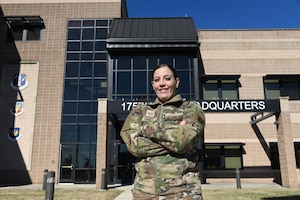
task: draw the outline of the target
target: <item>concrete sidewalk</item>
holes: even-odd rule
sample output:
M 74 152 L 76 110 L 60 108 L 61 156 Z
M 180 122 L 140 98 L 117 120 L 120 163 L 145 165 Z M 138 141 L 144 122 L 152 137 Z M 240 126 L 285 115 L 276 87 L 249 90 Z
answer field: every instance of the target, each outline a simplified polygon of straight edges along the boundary
M 241 186 L 242 189 L 280 189 L 283 187 L 275 183 L 242 183 Z M 214 189 L 237 189 L 237 187 L 236 183 L 214 183 L 210 184 L 202 184 L 202 188 L 203 190 Z M 124 192 L 119 195 L 115 200 L 128 200 L 132 199 L 132 195 L 131 192 L 132 186 L 122 186 L 117 189 L 124 190 Z

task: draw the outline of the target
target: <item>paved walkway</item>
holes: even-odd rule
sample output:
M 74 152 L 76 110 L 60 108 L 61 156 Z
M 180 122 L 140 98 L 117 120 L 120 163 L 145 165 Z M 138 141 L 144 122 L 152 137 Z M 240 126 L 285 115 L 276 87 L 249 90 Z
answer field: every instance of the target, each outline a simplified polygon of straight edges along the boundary
M 244 189 L 278 189 L 282 188 L 281 186 L 275 183 L 241 183 L 241 188 Z M 70 190 L 79 189 L 84 190 L 82 189 L 91 190 L 95 190 L 95 184 L 56 184 L 54 188 L 59 190 L 63 189 Z M 116 185 L 118 186 L 109 186 L 109 189 L 113 188 L 114 189 L 122 190 L 125 191 L 121 193 L 115 200 L 128 200 L 132 199 L 132 196 L 131 191 L 132 187 L 131 185 L 125 186 L 120 186 Z M 203 190 L 212 189 L 236 189 L 237 187 L 236 183 L 214 183 L 210 184 L 203 184 L 202 187 Z M 42 189 L 42 185 L 40 184 L 30 184 L 32 185 L 12 186 L 0 187 L 0 192 L 2 188 L 3 189 L 10 188 L 19 189 L 38 189 L 36 190 Z

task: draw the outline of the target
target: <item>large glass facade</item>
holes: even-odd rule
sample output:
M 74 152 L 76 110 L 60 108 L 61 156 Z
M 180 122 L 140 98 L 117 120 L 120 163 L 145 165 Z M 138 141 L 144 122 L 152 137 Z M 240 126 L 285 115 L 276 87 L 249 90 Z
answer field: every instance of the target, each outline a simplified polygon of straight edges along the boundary
M 151 83 L 151 78 L 153 69 L 159 64 L 167 64 L 173 66 L 177 71 L 180 78 L 180 85 L 178 89 L 178 93 L 184 98 L 188 100 L 195 99 L 195 90 L 193 57 L 185 55 L 165 55 L 161 56 L 151 55 L 140 55 L 138 56 L 118 56 L 113 58 L 113 65 L 112 72 L 113 76 L 112 81 L 113 82 L 112 86 L 111 99 L 116 100 L 124 100 L 147 101 L 153 101 L 155 98 L 155 94 L 152 88 Z
M 96 160 L 97 124 L 97 98 L 107 97 L 107 61 L 106 40 L 111 20 L 107 19 L 93 20 L 69 20 L 68 24 L 67 39 L 65 75 L 61 132 L 61 155 L 66 155 L 66 157 L 61 156 L 61 162 L 60 181 L 63 182 L 91 183 L 95 182 Z

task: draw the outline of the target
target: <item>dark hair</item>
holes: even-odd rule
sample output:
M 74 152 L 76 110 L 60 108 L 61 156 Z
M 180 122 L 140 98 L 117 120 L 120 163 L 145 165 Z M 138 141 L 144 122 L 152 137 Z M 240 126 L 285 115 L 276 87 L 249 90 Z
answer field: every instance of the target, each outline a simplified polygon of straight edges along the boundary
M 159 65 L 153 69 L 152 74 L 152 81 L 154 78 L 154 74 L 157 69 L 164 67 L 168 67 L 173 73 L 175 79 L 178 78 L 179 78 L 179 77 L 176 70 L 172 66 L 165 64 L 161 64 Z

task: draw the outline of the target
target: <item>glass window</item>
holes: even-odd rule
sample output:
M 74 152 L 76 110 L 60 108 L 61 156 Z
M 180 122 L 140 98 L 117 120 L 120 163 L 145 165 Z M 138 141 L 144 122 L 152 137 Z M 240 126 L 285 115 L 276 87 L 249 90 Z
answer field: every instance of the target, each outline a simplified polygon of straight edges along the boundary
M 27 31 L 27 36 L 26 40 L 40 40 L 41 32 L 41 28 L 37 27 L 30 27 L 32 28 L 28 28 Z
M 146 71 L 134 71 L 133 74 L 133 93 L 136 94 L 147 94 L 147 89 L 149 84 L 150 84 L 147 80 L 147 75 Z
M 131 94 L 131 77 L 130 72 L 119 72 L 117 78 L 117 89 L 116 93 L 119 94 Z
M 106 51 L 106 42 L 104 41 L 99 41 L 95 42 L 95 51 Z
M 62 119 L 62 123 L 72 123 L 72 124 L 77 122 L 77 117 L 75 116 L 64 116 L 63 114 Z
M 205 169 L 209 170 L 220 169 L 230 169 L 243 168 L 243 162 L 242 155 L 243 153 L 242 148 L 243 150 L 242 144 L 219 144 L 221 145 L 215 144 L 211 145 L 206 143 L 205 148 L 205 154 L 204 165 Z
M 173 56 L 160 56 L 159 59 L 159 64 L 166 64 L 171 66 L 175 66 L 173 64 Z
M 189 69 L 189 57 L 187 56 L 176 56 L 175 59 L 175 68 L 178 69 Z
M 280 96 L 280 87 L 279 80 L 265 80 L 264 83 L 265 95 L 266 99 L 278 99 Z
M 65 80 L 64 95 L 64 99 L 67 100 L 77 100 L 78 92 L 78 80 L 74 79 L 76 80 L 71 79 L 67 79 Z
M 80 27 L 81 25 L 81 20 L 70 20 L 68 24 L 68 27 Z
M 130 57 L 126 56 L 120 56 L 119 58 L 118 56 L 117 65 L 117 69 L 120 70 L 127 69 L 131 69 L 131 61 Z
M 281 96 L 289 96 L 289 98 L 293 100 L 294 99 L 300 99 L 299 97 L 299 93 L 300 89 L 299 86 L 298 81 L 294 80 L 284 80 L 283 83 L 283 88 Z
M 108 20 L 97 20 L 96 22 L 96 26 L 107 26 L 108 24 Z
M 149 56 L 148 58 L 149 68 L 150 70 L 156 68 L 158 65 L 158 57 L 156 56 Z
M 78 53 L 67 53 L 67 60 L 79 60 L 79 58 L 80 54 Z
M 133 69 L 142 69 L 146 70 L 147 68 L 146 59 L 148 58 L 145 56 L 134 56 L 133 59 Z
M 92 114 L 97 114 L 98 112 L 98 101 L 93 101 L 92 104 Z
M 94 25 L 95 21 L 93 20 L 84 20 L 83 22 L 83 26 L 86 27 L 94 27 Z
M 179 76 L 181 81 L 180 82 L 178 90 L 178 93 L 182 94 L 185 93 L 190 93 L 190 82 L 191 80 L 189 71 L 178 71 L 178 76 Z
M 107 81 L 105 80 L 94 80 L 93 83 L 94 83 L 93 88 L 93 99 L 102 98 L 107 96 Z
M 93 51 L 93 42 L 82 42 L 82 46 L 81 50 L 84 51 Z
M 93 60 L 93 53 L 82 53 L 81 56 L 81 60 Z
M 92 75 L 93 63 L 91 62 L 82 62 L 80 68 L 80 76 L 83 77 L 91 77 Z
M 222 99 L 230 100 L 234 100 L 238 99 L 238 92 L 237 94 L 238 89 L 237 87 L 236 80 L 221 80 L 222 88 Z
M 24 28 L 20 27 L 16 26 L 18 27 L 12 27 L 10 31 L 12 36 L 12 40 L 21 41 L 23 40 L 23 29 Z
M 77 134 L 76 129 L 76 125 L 62 125 L 61 128 L 61 143 L 71 142 L 75 142 L 76 140 L 76 136 Z
M 107 53 L 106 52 L 104 53 L 95 53 L 95 55 L 94 59 L 97 60 L 107 60 Z
M 225 168 L 227 169 L 231 169 L 242 168 L 241 151 L 240 146 L 234 145 L 230 145 L 228 146 L 224 146 L 225 162 Z
M 206 146 L 205 149 L 205 169 L 211 170 L 212 169 L 220 169 L 222 165 L 221 164 L 221 158 L 220 160 L 221 154 L 221 147 L 219 146 Z
M 76 114 L 77 112 L 77 102 L 64 102 L 63 105 L 63 114 Z
M 217 80 L 208 80 L 203 83 L 202 82 L 203 95 L 203 99 L 206 100 L 214 100 L 219 98 L 218 95 L 218 84 Z
M 107 62 L 95 62 L 94 65 L 94 76 L 97 77 L 105 77 L 107 76 L 106 63 Z
M 224 100 L 237 100 L 239 97 L 238 88 L 239 84 L 237 79 L 236 81 L 236 78 L 224 77 L 215 77 L 217 78 L 212 77 L 208 77 L 202 80 L 202 91 L 203 99 L 206 100 L 215 100 L 219 99 Z
M 106 39 L 107 37 L 107 28 L 97 28 L 96 31 L 96 39 Z
M 67 51 L 80 51 L 80 42 L 68 42 L 67 45 Z
M 79 99 L 82 100 L 91 100 L 92 98 L 91 94 L 92 86 L 92 80 L 88 80 L 84 79 L 79 81 Z
M 67 62 L 66 65 L 66 71 L 65 76 L 68 77 L 78 77 L 79 69 L 79 62 Z
M 81 29 L 68 29 L 68 38 L 66 39 L 71 40 L 80 40 L 81 38 Z
M 91 102 L 79 102 L 78 105 L 78 114 L 90 114 L 91 112 Z
M 78 127 L 78 142 L 89 142 L 90 140 L 90 124 L 79 124 Z
M 82 39 L 85 40 L 93 40 L 94 38 L 94 28 L 86 28 L 82 30 Z
M 299 100 L 300 98 L 300 77 L 292 76 L 294 77 L 286 76 L 283 75 L 279 77 L 278 76 L 273 78 L 264 78 L 264 83 L 265 95 L 266 99 L 277 99 L 281 96 L 288 96 L 292 100 Z

